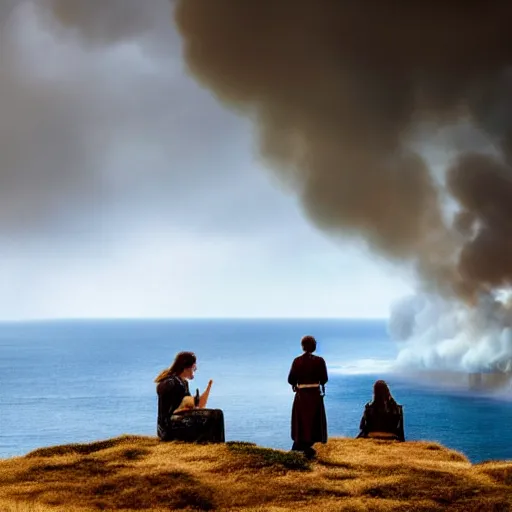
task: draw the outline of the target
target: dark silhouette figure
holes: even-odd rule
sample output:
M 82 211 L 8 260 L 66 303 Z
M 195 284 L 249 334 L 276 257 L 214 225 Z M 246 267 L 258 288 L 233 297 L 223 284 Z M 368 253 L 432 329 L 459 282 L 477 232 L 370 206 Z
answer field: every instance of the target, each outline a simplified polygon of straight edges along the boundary
M 316 349 L 316 339 L 311 336 L 304 336 L 301 341 L 304 354 L 294 359 L 288 377 L 288 381 L 295 393 L 292 411 L 291 428 L 291 435 L 293 442 L 292 450 L 301 451 L 308 457 L 313 457 L 316 453 L 313 447 L 316 442 L 327 443 L 327 423 L 323 397 L 325 393 L 325 385 L 328 380 L 327 370 L 324 358 L 312 354 Z
M 401 441 L 405 441 L 403 418 L 403 410 L 402 406 L 396 403 L 385 381 L 379 380 L 374 383 L 374 400 L 366 404 L 360 424 L 360 432 L 357 438 L 367 438 L 388 439 Z
M 200 395 L 197 389 L 196 396 L 192 398 L 189 389 L 188 380 L 193 379 L 196 368 L 196 356 L 190 352 L 180 352 L 176 357 L 171 367 L 161 372 L 154 381 L 157 383 L 158 405 L 157 434 L 162 441 L 168 441 L 177 440 L 191 442 L 225 442 L 223 412 L 219 409 L 205 409 L 212 384 L 211 379 L 204 393 Z M 184 403 L 184 397 L 190 397 L 192 407 L 186 406 L 187 398 Z

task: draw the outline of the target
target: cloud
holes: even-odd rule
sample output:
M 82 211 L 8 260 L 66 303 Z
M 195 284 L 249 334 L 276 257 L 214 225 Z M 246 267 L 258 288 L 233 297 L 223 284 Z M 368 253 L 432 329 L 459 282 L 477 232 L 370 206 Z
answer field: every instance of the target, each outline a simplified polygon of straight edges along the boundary
M 254 130 L 249 121 L 219 105 L 211 93 L 186 73 L 182 57 L 182 41 L 171 19 L 172 2 L 165 0 L 6 0 L 0 3 L 0 234 L 0 298 L 3 318 L 87 316 L 162 316 L 186 314 L 334 315 L 337 310 L 381 315 L 387 299 L 371 293 L 379 272 L 362 265 L 360 254 L 340 258 L 338 248 L 305 223 L 297 202 L 262 162 L 252 140 Z M 367 272 L 368 281 L 353 281 L 358 269 Z M 363 290 L 357 298 L 346 293 L 353 288 Z M 353 276 L 346 280 L 343 267 L 351 267 Z M 375 298 L 373 306 L 367 300 L 371 294 Z
M 8 30 L 2 32 L 2 65 L 0 71 L 0 102 L 3 108 L 0 123 L 0 236 L 44 237 L 49 236 L 85 236 L 133 222 L 137 219 L 165 218 L 170 224 L 189 225 L 191 229 L 212 229 L 217 220 L 227 229 L 239 230 L 258 225 L 271 208 L 262 209 L 256 200 L 258 187 L 265 190 L 266 176 L 252 178 L 250 130 L 247 123 L 221 107 L 183 71 L 180 41 L 172 23 L 169 1 L 136 2 L 89 2 L 73 0 L 62 2 L 13 2 L 9 10 L 4 3 L 0 16 L 5 26 L 9 11 Z M 231 216 L 232 206 L 239 214 Z

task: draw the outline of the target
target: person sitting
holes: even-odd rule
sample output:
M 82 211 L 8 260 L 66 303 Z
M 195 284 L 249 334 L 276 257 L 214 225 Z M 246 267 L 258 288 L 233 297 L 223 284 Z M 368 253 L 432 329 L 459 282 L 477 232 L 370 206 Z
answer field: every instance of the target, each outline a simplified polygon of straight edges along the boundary
M 169 441 L 176 440 L 190 442 L 225 442 L 223 411 L 219 409 L 207 409 L 206 407 L 213 381 L 210 380 L 206 389 L 201 396 L 198 390 L 195 398 L 190 395 L 188 381 L 193 379 L 197 368 L 195 354 L 191 352 L 179 352 L 170 368 L 162 371 L 156 378 L 158 401 L 157 434 L 161 441 Z
M 392 440 L 405 441 L 403 418 L 403 409 L 401 405 L 397 404 L 392 395 L 386 382 L 382 380 L 377 380 L 374 385 L 374 396 L 373 401 L 366 404 L 360 424 L 360 432 L 357 437 L 362 438 L 388 439 Z

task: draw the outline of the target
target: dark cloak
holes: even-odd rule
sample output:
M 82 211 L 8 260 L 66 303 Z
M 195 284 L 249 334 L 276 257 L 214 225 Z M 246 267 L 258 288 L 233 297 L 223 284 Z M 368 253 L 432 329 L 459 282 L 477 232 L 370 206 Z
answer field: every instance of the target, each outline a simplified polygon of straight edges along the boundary
M 328 382 L 327 368 L 323 358 L 309 353 L 306 353 L 294 359 L 289 373 L 288 380 L 295 392 L 295 396 L 292 409 L 291 430 L 291 436 L 295 443 L 303 443 L 312 444 L 318 442 L 327 443 L 327 422 L 323 397 L 323 386 Z M 318 388 L 297 388 L 301 384 L 319 384 Z
M 357 438 L 364 438 L 373 432 L 380 432 L 393 434 L 398 441 L 405 441 L 404 428 L 403 408 L 393 400 L 383 404 L 377 404 L 373 401 L 366 404 L 360 424 L 360 432 Z

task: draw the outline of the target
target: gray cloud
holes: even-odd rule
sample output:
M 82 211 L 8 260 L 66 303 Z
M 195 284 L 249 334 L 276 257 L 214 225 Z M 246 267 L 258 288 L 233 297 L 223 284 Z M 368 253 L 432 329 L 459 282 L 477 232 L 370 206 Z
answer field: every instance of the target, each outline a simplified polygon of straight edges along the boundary
M 166 0 L 93 2 L 77 0 L 31 2 L 21 1 L 1 4 L 0 19 L 6 28 L 1 34 L 0 102 L 3 108 L 0 123 L 0 236 L 42 237 L 51 236 L 82 237 L 100 232 L 104 234 L 136 219 L 188 226 L 192 229 L 213 229 L 220 224 L 229 231 L 242 232 L 251 226 L 261 230 L 272 218 L 274 209 L 283 212 L 287 206 L 280 206 L 277 193 L 273 198 L 274 203 L 263 208 L 257 189 L 265 189 L 266 176 L 252 178 L 246 154 L 251 148 L 249 125 L 214 102 L 211 95 L 183 73 L 180 39 L 172 24 L 170 3 Z M 230 214 L 235 204 L 238 214 Z
M 171 23 L 172 5 L 169 0 L 147 0 L 143 2 L 136 0 L 43 0 L 51 13 L 63 26 L 75 31 L 84 42 L 95 45 L 104 45 L 136 39 L 143 42 L 148 39 L 156 40 L 159 45 L 165 45 L 164 41 L 171 42 L 176 42 L 176 35 L 169 28 Z
M 166 0 L 5 0 L 0 3 L 0 153 L 0 242 L 2 253 L 3 316 L 20 316 L 86 313 L 93 302 L 93 311 L 122 311 L 124 299 L 146 313 L 152 309 L 148 297 L 158 287 L 160 310 L 167 313 L 171 286 L 190 297 L 189 312 L 209 311 L 212 303 L 223 314 L 230 314 L 229 304 L 244 287 L 242 282 L 253 283 L 267 294 L 273 286 L 283 298 L 295 290 L 317 289 L 320 295 L 323 284 L 316 274 L 326 247 L 333 249 L 332 266 L 337 266 L 337 249 L 303 221 L 295 195 L 284 195 L 282 184 L 272 172 L 254 172 L 254 167 L 265 167 L 252 142 L 254 130 L 250 122 L 220 106 L 210 91 L 185 74 L 181 40 L 172 18 L 173 3 Z M 286 301 L 274 298 L 277 314 Z M 202 289 L 208 278 L 213 282 L 208 294 Z M 222 292 L 225 301 L 220 306 L 215 299 Z M 82 289 L 75 304 L 69 297 Z M 199 311 L 194 305 L 200 296 L 203 301 Z M 315 295 L 315 311 L 323 311 Z M 273 311 L 265 297 L 265 312 Z M 256 295 L 251 299 L 259 312 Z M 301 300 L 300 312 L 308 309 Z M 302 281 L 294 281 L 299 270 Z M 325 302 L 333 305 L 330 295 Z M 308 265 L 309 273 L 300 269 Z

